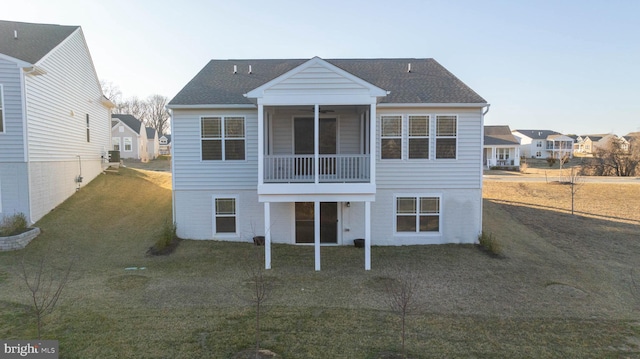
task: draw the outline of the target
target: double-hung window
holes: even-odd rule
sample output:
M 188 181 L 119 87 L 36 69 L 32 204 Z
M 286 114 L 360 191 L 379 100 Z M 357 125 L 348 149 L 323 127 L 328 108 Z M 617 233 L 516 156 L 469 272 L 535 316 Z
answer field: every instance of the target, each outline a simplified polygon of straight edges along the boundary
M 402 159 L 402 116 L 381 116 L 381 159 Z
M 397 196 L 395 206 L 396 220 L 395 227 L 397 233 L 415 233 L 440 232 L 440 197 L 436 196 Z
M 124 151 L 127 152 L 131 152 L 132 150 L 132 138 L 130 137 L 124 137 L 123 140 Z
M 4 102 L 3 85 L 0 84 L 0 133 L 3 133 L 4 131 Z
M 224 234 L 228 235 L 233 234 L 237 234 L 237 198 L 234 196 L 216 196 L 214 199 L 214 234 Z
M 201 120 L 201 152 L 202 160 L 245 160 L 245 119 L 242 117 L 203 117 Z
M 429 116 L 417 116 L 411 115 L 408 117 L 409 129 L 408 140 L 409 144 L 408 159 L 429 159 Z
M 457 116 L 453 115 L 438 115 L 436 118 L 436 159 L 455 159 L 457 155 Z

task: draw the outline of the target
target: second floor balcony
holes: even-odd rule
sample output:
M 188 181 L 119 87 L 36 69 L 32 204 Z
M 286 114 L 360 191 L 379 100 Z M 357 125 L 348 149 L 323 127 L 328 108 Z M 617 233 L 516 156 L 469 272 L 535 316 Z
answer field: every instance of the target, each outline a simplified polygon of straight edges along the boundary
M 367 154 L 322 154 L 318 156 L 318 174 L 316 178 L 315 155 L 268 155 L 264 156 L 264 183 L 315 183 L 317 179 L 318 183 L 367 183 L 370 179 L 370 156 Z

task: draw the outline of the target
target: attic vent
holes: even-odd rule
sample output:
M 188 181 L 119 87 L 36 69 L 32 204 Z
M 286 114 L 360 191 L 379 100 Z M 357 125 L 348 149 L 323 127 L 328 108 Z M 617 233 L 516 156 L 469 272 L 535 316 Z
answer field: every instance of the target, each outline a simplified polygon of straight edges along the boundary
M 252 67 L 250 64 L 249 67 L 248 74 L 252 74 Z
M 233 69 L 233 73 L 236 74 L 237 72 L 237 65 L 234 65 Z
M 14 39 L 18 39 L 18 37 L 17 30 L 14 30 Z
M 410 73 L 411 71 L 411 63 L 408 63 L 408 65 L 407 72 Z

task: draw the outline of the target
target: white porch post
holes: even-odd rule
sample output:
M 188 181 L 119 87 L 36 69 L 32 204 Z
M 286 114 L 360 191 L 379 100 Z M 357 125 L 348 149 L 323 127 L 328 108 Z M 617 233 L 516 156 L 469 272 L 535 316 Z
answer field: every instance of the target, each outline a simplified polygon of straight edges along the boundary
M 264 226 L 265 244 L 264 242 L 265 248 L 265 269 L 271 269 L 271 248 L 270 225 L 270 202 L 264 202 Z
M 319 183 L 319 105 L 315 103 L 314 108 L 314 175 L 314 183 Z M 318 223 L 320 222 L 315 222 Z
M 264 121 L 264 107 L 260 102 L 258 105 L 258 186 L 263 185 L 264 181 L 264 128 L 265 124 Z
M 371 270 L 371 202 L 367 201 L 365 204 L 365 263 L 365 270 Z
M 376 181 L 376 156 L 377 158 L 376 149 L 376 129 L 377 125 L 376 112 L 376 104 L 375 102 L 370 105 L 369 126 L 369 141 L 370 179 L 370 183 L 375 185 Z
M 315 260 L 315 270 L 319 272 L 321 268 L 320 257 L 320 202 L 316 201 L 314 203 L 314 238 Z

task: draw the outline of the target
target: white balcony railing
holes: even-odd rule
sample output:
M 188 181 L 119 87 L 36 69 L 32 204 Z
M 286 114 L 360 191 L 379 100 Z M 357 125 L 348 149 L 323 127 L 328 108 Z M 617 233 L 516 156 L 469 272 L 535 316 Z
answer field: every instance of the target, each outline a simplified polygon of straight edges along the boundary
M 311 183 L 315 182 L 314 163 L 314 155 L 268 155 L 264 157 L 264 183 Z M 319 156 L 319 182 L 337 182 L 341 183 L 350 182 L 369 182 L 370 178 L 370 166 L 369 155 L 345 155 L 335 154 L 327 155 L 323 154 Z

